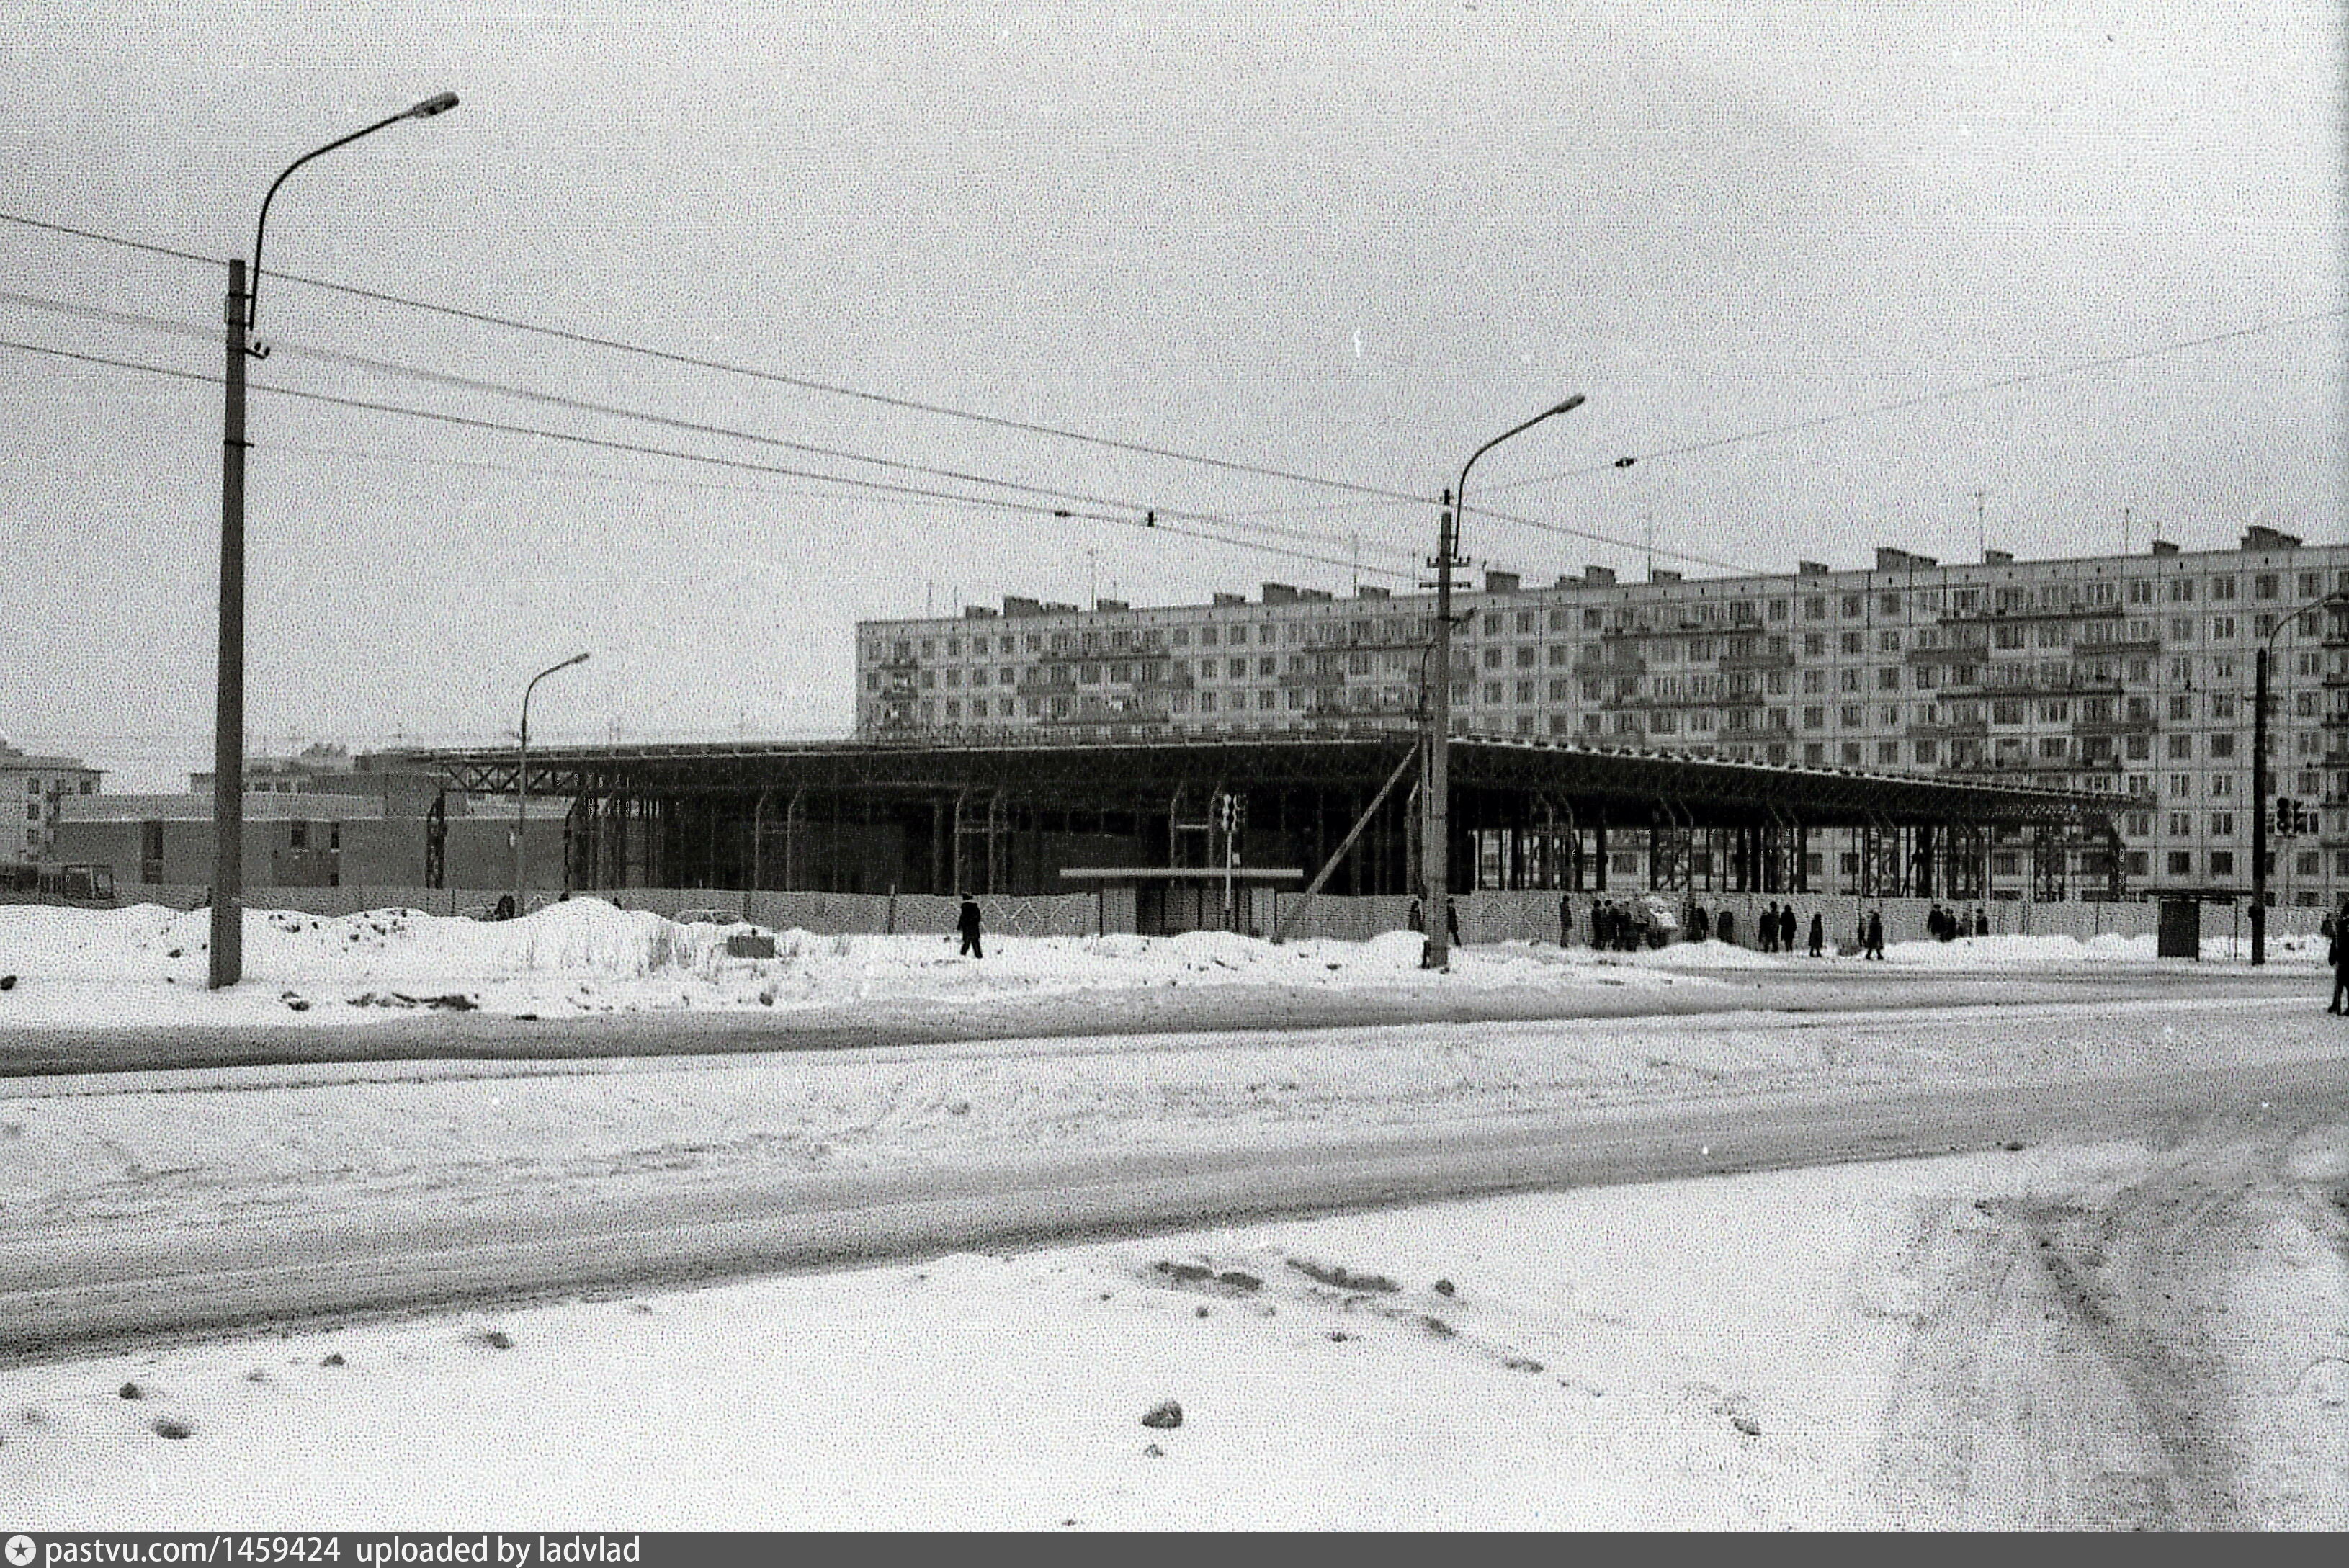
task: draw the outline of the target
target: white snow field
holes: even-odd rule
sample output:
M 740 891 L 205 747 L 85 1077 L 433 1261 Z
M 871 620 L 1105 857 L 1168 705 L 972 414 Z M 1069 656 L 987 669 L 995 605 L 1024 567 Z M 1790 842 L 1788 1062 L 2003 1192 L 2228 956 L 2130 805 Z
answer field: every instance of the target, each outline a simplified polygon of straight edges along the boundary
M 597 1013 L 828 1007 L 871 999 L 944 1002 L 1189 986 L 1303 988 L 1330 993 L 1390 992 L 1440 984 L 1446 993 L 1545 993 L 1702 985 L 1708 972 L 1813 963 L 1805 954 L 1767 954 L 1714 941 L 1630 954 L 1514 943 L 1455 949 L 1451 973 L 1433 983 L 1420 970 L 1421 938 L 1403 931 L 1361 942 L 1308 940 L 1279 945 L 1237 934 L 1199 932 L 1169 938 L 988 936 L 983 961 L 959 957 L 952 936 L 777 934 L 774 959 L 728 956 L 728 937 L 759 933 L 751 925 L 675 923 L 652 913 L 579 897 L 502 923 L 393 908 L 334 918 L 284 911 L 246 911 L 243 985 L 221 993 L 206 991 L 210 912 L 139 905 L 112 911 L 0 904 L 0 974 L 17 980 L 0 998 L 0 1029 L 11 1024 L 84 1026 L 359 1022 L 432 1007 L 551 1018 Z M 1892 945 L 1886 962 L 1908 969 L 1959 972 L 2155 964 L 2153 938 L 2004 935 Z M 2270 950 L 2275 963 L 2312 965 L 2323 957 L 2305 942 L 2278 938 Z M 2232 943 L 2206 941 L 2206 958 L 2233 957 Z
M 2098 1144 L 1527 1195 L 786 1277 L 717 1287 L 254 1336 L 0 1369 L 0 1529 L 1597 1528 L 2179 1523 L 2349 1528 L 2349 1129 L 2292 1146 Z M 1422 1025 L 553 1062 L 393 1061 L 57 1076 L 0 1080 L 0 1231 L 56 1258 L 194 1229 L 436 1214 L 602 1193 L 654 1199 L 787 1171 L 924 1171 L 1054 1155 L 1265 1148 L 1616 1104 L 2331 1058 L 2348 1037 L 2312 971 L 2299 994 L 2201 1002 L 1775 1015 Z M 1703 944 L 1630 956 L 1512 944 L 1467 950 L 1445 977 L 1420 974 L 1416 937 L 1273 945 L 1237 937 L 993 940 L 978 963 L 936 937 L 780 937 L 774 960 L 727 957 L 728 931 L 576 899 L 502 925 L 406 913 L 250 916 L 245 986 L 203 991 L 205 913 L 0 908 L 0 1025 L 320 1024 L 446 1006 L 543 1016 L 855 1005 L 862 999 L 1068 997 L 1070 1017 L 1119 987 L 1419 988 L 1619 995 L 1617 986 L 1722 986 L 1761 965 L 1860 975 L 1862 964 Z M 2154 965 L 2150 944 L 2047 936 L 1901 945 L 1868 973 Z M 2184 1367 L 2197 1403 L 2163 1429 L 2201 1433 L 2192 1452 L 2148 1452 L 2143 1398 Z M 1141 1424 L 1171 1399 L 1180 1425 Z
M 1985 1464 L 2010 1400 L 2061 1405 L 2068 1396 L 1973 1370 L 1936 1388 L 1918 1346 L 1954 1315 L 1936 1254 L 1991 1214 L 2062 1207 L 2145 1176 L 2152 1151 L 2112 1143 L 1518 1196 L 999 1256 L 971 1255 L 688 1291 L 229 1341 L 0 1371 L 0 1507 L 9 1529 L 305 1530 L 1859 1528 L 2083 1523 L 2046 1477 Z M 2256 1316 L 2260 1400 L 2209 1419 L 2261 1466 L 2261 1508 L 2232 1523 L 2342 1527 L 2345 1271 L 2321 1243 L 2279 1225 L 2230 1281 L 2235 1310 Z M 2020 1323 L 1983 1331 L 1992 1364 L 2040 1357 L 2075 1388 L 2097 1375 L 2087 1331 L 2027 1301 Z M 2091 1432 L 2100 1488 L 2110 1484 L 2119 1433 Z M 1888 1439 L 1923 1450 L 1888 1469 Z M 1143 1424 L 1171 1400 L 1180 1425 Z

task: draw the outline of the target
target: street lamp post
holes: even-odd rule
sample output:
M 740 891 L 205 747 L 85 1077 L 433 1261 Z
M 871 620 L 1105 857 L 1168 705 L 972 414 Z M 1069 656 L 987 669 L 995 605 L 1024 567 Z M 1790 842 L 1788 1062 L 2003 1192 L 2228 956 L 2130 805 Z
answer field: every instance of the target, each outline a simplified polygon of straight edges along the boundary
M 2251 934 L 2251 963 L 2255 965 L 2265 965 L 2266 903 L 2269 874 L 2267 851 L 2271 769 L 2269 764 L 2269 708 L 2271 657 L 2275 638 L 2304 614 L 2319 608 L 2349 605 L 2349 591 L 2337 590 L 2301 605 L 2282 617 L 2255 652 L 2252 778 L 2253 801 Z
M 311 151 L 284 169 L 266 191 L 256 226 L 251 273 L 243 258 L 231 258 L 224 311 L 225 360 L 214 780 L 214 878 L 212 896 L 208 985 L 214 989 L 233 985 L 242 978 L 242 900 L 244 588 L 245 359 L 266 356 L 267 347 L 254 339 L 261 253 L 270 201 L 289 174 L 319 156 L 401 120 L 429 118 L 456 106 L 456 95 L 445 92 Z
M 531 695 L 538 682 L 557 672 L 585 663 L 591 655 L 584 651 L 540 672 L 526 686 L 518 731 L 518 810 L 514 855 L 515 877 L 514 913 L 517 917 L 527 913 L 526 901 L 528 857 L 526 827 L 529 792 L 527 753 L 529 740 L 528 717 Z
M 1485 442 L 1469 456 L 1440 516 L 1438 552 L 1433 563 L 1437 570 L 1437 602 L 1431 663 L 1433 666 L 1427 758 L 1427 786 L 1423 807 L 1425 946 L 1424 967 L 1440 970 L 1449 965 L 1448 753 L 1451 696 L 1452 575 L 1469 469 L 1485 452 L 1537 424 L 1580 406 L 1586 398 L 1578 393 Z

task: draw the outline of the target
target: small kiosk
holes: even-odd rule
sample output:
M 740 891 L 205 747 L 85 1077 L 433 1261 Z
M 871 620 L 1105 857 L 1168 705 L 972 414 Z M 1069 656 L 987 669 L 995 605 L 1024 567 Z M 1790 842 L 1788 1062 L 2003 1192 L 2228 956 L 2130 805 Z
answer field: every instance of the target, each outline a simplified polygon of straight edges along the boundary
M 1097 892 L 1100 934 L 1119 933 L 1159 936 L 1199 930 L 1221 930 L 1268 936 L 1276 929 L 1278 891 L 1302 883 L 1304 873 L 1298 868 L 1110 867 L 1061 869 L 1058 875 L 1067 882 Z

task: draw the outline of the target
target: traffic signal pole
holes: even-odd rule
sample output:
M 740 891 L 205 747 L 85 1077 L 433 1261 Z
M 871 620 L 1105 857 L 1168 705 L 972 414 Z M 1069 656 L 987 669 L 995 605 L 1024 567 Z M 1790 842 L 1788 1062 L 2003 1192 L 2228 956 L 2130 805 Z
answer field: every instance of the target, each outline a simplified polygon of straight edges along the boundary
M 2252 901 L 2251 913 L 2251 962 L 2254 966 L 2265 965 L 2266 900 L 2267 896 L 2270 790 L 2268 703 L 2270 682 L 2271 645 L 2263 642 L 2255 654 L 2252 777 L 2253 798 L 2252 870 Z

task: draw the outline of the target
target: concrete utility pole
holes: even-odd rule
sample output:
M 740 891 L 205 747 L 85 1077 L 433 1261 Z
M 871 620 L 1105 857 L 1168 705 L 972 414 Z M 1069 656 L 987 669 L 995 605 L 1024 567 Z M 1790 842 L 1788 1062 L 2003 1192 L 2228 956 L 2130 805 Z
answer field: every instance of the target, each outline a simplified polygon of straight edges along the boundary
M 225 361 L 213 821 L 215 846 L 209 960 L 209 986 L 215 989 L 234 985 L 242 978 L 242 942 L 243 795 L 243 780 L 245 571 L 244 561 L 246 412 L 245 358 L 266 356 L 267 347 L 254 338 L 262 250 L 270 202 L 288 175 L 313 160 L 400 120 L 437 116 L 459 103 L 454 93 L 443 93 L 313 150 L 282 170 L 265 192 L 257 223 L 250 275 L 243 259 L 231 258 L 225 311 Z
M 1485 442 L 1470 455 L 1440 514 L 1438 550 L 1432 563 L 1437 571 L 1437 604 L 1433 643 L 1427 756 L 1427 786 L 1423 812 L 1423 923 L 1427 938 L 1423 967 L 1440 970 L 1449 966 L 1448 758 L 1452 676 L 1452 572 L 1456 562 L 1457 521 L 1464 508 L 1465 484 L 1470 468 L 1485 452 L 1537 424 L 1579 407 L 1587 399 L 1578 393 Z

